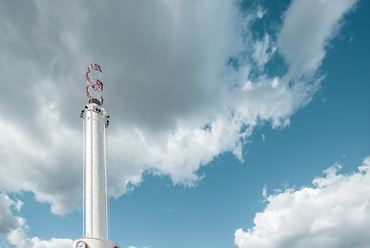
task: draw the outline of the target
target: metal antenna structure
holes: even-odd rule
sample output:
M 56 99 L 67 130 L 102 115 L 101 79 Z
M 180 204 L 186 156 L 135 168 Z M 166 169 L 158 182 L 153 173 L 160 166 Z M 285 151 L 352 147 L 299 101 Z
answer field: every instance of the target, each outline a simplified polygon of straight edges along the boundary
M 103 84 L 101 81 L 101 67 L 97 64 L 92 64 L 87 68 L 86 75 L 86 83 L 87 81 L 86 91 L 88 102 L 85 106 L 85 109 L 81 111 L 80 117 L 83 119 L 83 126 L 84 146 L 83 151 L 84 155 L 83 164 L 83 233 L 84 237 L 73 241 L 73 248 L 121 248 L 115 243 L 108 240 L 108 210 L 108 195 L 106 153 L 106 129 L 109 125 L 109 116 L 102 107 L 103 103 L 103 99 L 100 95 L 103 90 Z

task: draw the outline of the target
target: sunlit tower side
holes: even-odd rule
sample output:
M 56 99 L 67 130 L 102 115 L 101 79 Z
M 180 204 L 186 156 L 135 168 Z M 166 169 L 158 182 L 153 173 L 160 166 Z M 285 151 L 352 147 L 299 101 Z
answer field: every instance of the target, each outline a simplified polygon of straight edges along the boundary
M 106 129 L 109 125 L 109 116 L 102 107 L 103 103 L 103 99 L 100 95 L 103 90 L 103 84 L 100 80 L 102 71 L 100 66 L 96 64 L 92 64 L 87 68 L 86 77 L 87 84 L 86 91 L 88 102 L 82 111 L 80 116 L 83 120 L 84 148 L 83 177 L 83 229 L 84 237 L 73 241 L 73 248 L 120 248 L 117 244 L 108 240 L 108 194 L 106 156 Z

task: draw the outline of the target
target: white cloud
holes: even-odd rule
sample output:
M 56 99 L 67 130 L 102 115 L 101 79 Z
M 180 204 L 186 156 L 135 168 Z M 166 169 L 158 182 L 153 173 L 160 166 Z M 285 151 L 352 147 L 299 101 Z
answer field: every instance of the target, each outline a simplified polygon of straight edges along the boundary
M 49 241 L 43 240 L 37 237 L 28 237 L 27 233 L 29 229 L 25 219 L 18 216 L 14 216 L 12 212 L 12 207 L 19 213 L 24 203 L 18 199 L 16 201 L 12 199 L 4 192 L 0 192 L 0 235 L 6 237 L 6 242 L 4 238 L 0 243 L 0 245 L 4 245 L 7 247 L 8 244 L 10 244 L 20 248 L 69 248 L 72 244 L 72 240 L 68 239 L 63 239 L 53 238 Z
M 370 157 L 367 157 L 359 168 L 359 172 L 347 175 L 337 173 L 341 167 L 337 164 L 324 171 L 325 177 L 320 177 L 313 180 L 314 187 L 305 187 L 299 190 L 287 189 L 282 193 L 268 196 L 268 203 L 264 211 L 257 213 L 254 220 L 255 226 L 245 232 L 241 229 L 236 230 L 235 235 L 235 244 L 240 248 L 247 247 L 251 248 L 262 247 L 269 247 L 273 248 L 286 247 L 316 247 L 320 248 L 363 247 L 368 247 L 370 240 L 368 233 L 370 226 L 370 200 L 368 196 L 370 195 Z
M 12 212 L 10 208 L 13 206 L 15 206 L 17 210 L 20 209 L 21 205 L 21 201 L 17 200 L 19 201 L 16 202 L 9 198 L 9 196 L 4 192 L 0 192 L 0 235 L 8 234 L 12 229 L 16 228 L 18 220 L 12 215 Z
M 260 5 L 257 9 L 257 13 L 256 14 L 259 19 L 261 19 L 267 12 L 267 10 L 266 9 L 262 9 L 262 8 Z
M 278 35 L 277 44 L 278 49 L 290 66 L 290 73 L 294 76 L 300 77 L 303 75 L 313 73 L 320 66 L 325 55 L 329 40 L 335 36 L 343 23 L 343 16 L 353 8 L 357 0 L 313 0 L 309 1 L 303 0 L 293 0 L 284 16 L 284 23 L 280 32 Z
M 103 69 L 105 108 L 111 117 L 108 141 L 108 162 L 112 195 L 118 197 L 130 187 L 140 184 L 144 171 L 170 177 L 175 184 L 195 185 L 200 178 L 196 171 L 221 153 L 231 152 L 243 161 L 243 148 L 256 125 L 271 121 L 273 128 L 290 125 L 290 116 L 310 101 L 319 87 L 321 78 L 314 80 L 295 80 L 289 75 L 268 75 L 264 70 L 264 66 L 272 57 L 276 46 L 287 60 L 292 71 L 299 67 L 300 73 L 311 72 L 320 64 L 329 38 L 334 37 L 343 16 L 354 4 L 342 0 L 334 12 L 325 7 L 317 13 L 324 16 L 325 28 L 313 25 L 304 36 L 311 39 L 311 31 L 317 29 L 319 33 L 311 54 L 308 43 L 296 41 L 293 34 L 297 29 L 302 30 L 311 23 L 311 17 L 304 18 L 292 27 L 301 3 L 295 0 L 286 13 L 284 23 L 276 44 L 272 39 L 275 34 L 266 34 L 262 40 L 254 40 L 251 34 L 252 23 L 268 11 L 260 8 L 242 15 L 232 1 L 173 1 L 158 0 L 147 2 L 145 7 L 138 1 L 112 2 L 103 4 L 99 1 L 83 6 L 78 2 L 66 2 L 29 1 L 25 7 L 10 1 L 0 3 L 1 23 L 0 52 L 4 59 L 0 61 L 0 65 L 5 73 L 1 82 L 0 105 L 5 106 L 0 115 L 0 127 L 3 131 L 0 147 L 0 189 L 9 192 L 32 191 L 38 201 L 50 203 L 52 212 L 64 215 L 82 206 L 82 124 L 78 116 L 86 101 L 84 75 L 86 67 L 91 63 L 100 63 Z M 231 57 L 238 61 L 238 68 L 227 65 Z M 306 65 L 305 55 L 316 66 Z M 291 48 L 286 48 L 285 43 L 293 43 Z M 259 71 L 257 78 L 252 75 L 254 71 Z
M 258 67 L 262 70 L 264 65 L 269 61 L 276 50 L 276 46 L 273 44 L 271 44 L 270 38 L 268 34 L 265 34 L 264 38 L 260 41 L 258 40 L 256 41 L 254 51 L 252 55 L 253 58 L 256 62 Z
M 7 240 L 8 240 L 10 244 L 14 245 L 17 247 L 27 248 L 31 248 L 33 244 L 32 243 L 30 239 L 28 237 L 26 233 L 29 228 L 26 223 L 26 221 L 25 219 L 20 217 L 16 217 L 18 226 L 7 235 Z
M 43 240 L 37 237 L 35 237 L 31 238 L 27 236 L 28 227 L 26 224 L 25 219 L 18 217 L 17 216 L 19 226 L 15 229 L 10 232 L 7 237 L 8 242 L 18 248 L 70 248 L 72 245 L 72 240 L 70 239 L 53 238 L 50 240 Z
M 263 190 L 262 195 L 264 199 L 263 202 L 266 202 L 267 200 L 267 188 L 266 183 L 263 188 Z

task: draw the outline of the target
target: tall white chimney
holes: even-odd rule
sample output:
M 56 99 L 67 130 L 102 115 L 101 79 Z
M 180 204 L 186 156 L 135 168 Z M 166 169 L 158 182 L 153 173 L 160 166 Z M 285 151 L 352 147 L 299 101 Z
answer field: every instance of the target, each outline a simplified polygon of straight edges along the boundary
M 84 237 L 73 241 L 73 248 L 120 248 L 117 244 L 108 240 L 108 206 L 106 154 L 106 129 L 109 124 L 109 116 L 102 107 L 103 103 L 103 99 L 100 95 L 103 89 L 103 84 L 100 80 L 102 71 L 100 66 L 96 64 L 92 64 L 87 68 L 86 77 L 87 84 L 86 89 L 88 100 L 84 110 L 82 110 L 80 116 L 83 120 L 84 148 L 83 197 L 83 215 L 84 222 L 83 226 Z

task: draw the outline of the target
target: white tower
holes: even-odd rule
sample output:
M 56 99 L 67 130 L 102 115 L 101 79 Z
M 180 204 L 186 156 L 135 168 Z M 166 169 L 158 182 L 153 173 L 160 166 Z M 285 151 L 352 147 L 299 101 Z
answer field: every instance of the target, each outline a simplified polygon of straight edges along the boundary
M 73 241 L 73 248 L 120 248 L 117 244 L 108 240 L 108 204 L 106 162 L 106 136 L 105 131 L 109 124 L 109 117 L 102 107 L 103 99 L 100 94 L 103 89 L 103 85 L 100 80 L 101 72 L 101 67 L 96 64 L 92 64 L 87 68 L 86 77 L 87 84 L 86 91 L 88 99 L 88 103 L 82 111 L 80 117 L 83 118 L 84 124 L 84 186 L 83 190 L 84 194 L 84 204 L 83 208 L 84 214 L 84 237 Z M 94 78 L 93 73 L 100 75 Z

